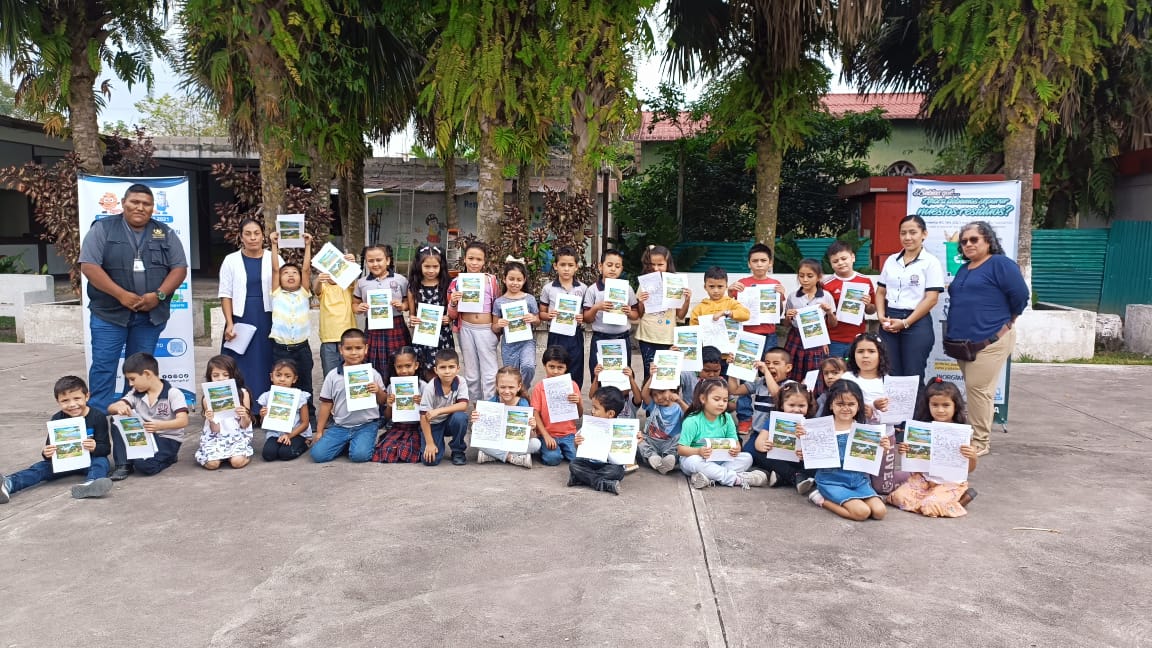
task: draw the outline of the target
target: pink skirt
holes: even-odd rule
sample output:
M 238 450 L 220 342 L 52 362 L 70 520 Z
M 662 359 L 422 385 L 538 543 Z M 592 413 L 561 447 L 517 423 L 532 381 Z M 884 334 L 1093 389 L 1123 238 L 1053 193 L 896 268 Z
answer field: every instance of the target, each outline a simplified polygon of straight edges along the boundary
M 923 473 L 912 473 L 907 481 L 886 497 L 889 503 L 905 511 L 916 512 L 932 517 L 947 517 L 952 518 L 964 516 L 967 512 L 959 502 L 967 488 L 967 483 L 949 483 L 939 484 L 929 481 Z

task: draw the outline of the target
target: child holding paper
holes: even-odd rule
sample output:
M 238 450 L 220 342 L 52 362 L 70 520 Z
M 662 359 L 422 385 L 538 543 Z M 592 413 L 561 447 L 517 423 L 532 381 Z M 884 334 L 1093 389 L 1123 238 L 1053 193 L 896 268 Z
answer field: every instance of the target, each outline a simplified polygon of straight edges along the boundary
M 698 325 L 700 316 L 705 315 L 720 316 L 733 319 L 740 322 L 746 322 L 750 317 L 750 311 L 737 300 L 727 294 L 728 282 L 728 276 L 726 270 L 717 266 L 711 266 L 705 273 L 705 289 L 707 296 L 691 310 L 690 325 Z
M 707 488 L 717 483 L 730 487 L 739 486 L 744 488 L 765 486 L 768 476 L 761 470 L 750 470 L 753 458 L 747 453 L 741 451 L 733 417 L 727 412 L 729 395 L 725 379 L 719 378 L 702 379 L 697 386 L 683 422 L 677 448 L 681 461 L 681 471 L 690 478 L 690 485 L 697 489 Z M 731 440 L 730 459 L 723 462 L 709 460 L 714 451 L 710 440 Z
M 111 451 L 111 446 L 107 415 L 102 411 L 88 406 L 89 391 L 84 379 L 74 376 L 64 376 L 55 382 L 54 394 L 60 410 L 50 418 L 55 421 L 72 418 L 83 418 L 86 432 L 81 444 L 90 454 L 91 466 L 85 470 L 54 473 L 51 460 L 57 448 L 49 440 L 40 453 L 41 460 L 28 468 L 7 476 L 0 472 L 0 504 L 9 503 L 11 494 L 38 484 L 67 476 L 85 474 L 85 481 L 72 487 L 71 496 L 76 499 L 102 497 L 112 490 L 113 483 L 108 477 L 110 466 L 108 458 Z
M 643 404 L 642 391 L 635 379 L 635 374 L 630 366 L 625 366 L 622 372 L 628 379 L 629 387 L 620 391 L 626 396 L 622 411 L 618 412 L 621 417 L 628 418 L 637 418 L 637 408 Z M 593 368 L 593 379 L 589 389 L 590 394 L 596 393 L 602 386 L 599 380 L 601 374 L 604 369 L 602 365 L 598 364 Z
M 291 360 L 297 369 L 299 389 L 311 395 L 314 360 L 309 341 L 311 324 L 311 291 L 306 287 L 310 285 L 312 234 L 304 233 L 304 259 L 301 266 L 291 262 L 280 265 L 278 253 L 278 232 L 272 232 L 269 236 L 271 242 L 272 284 L 272 327 L 270 336 L 273 341 L 272 350 L 272 362 L 284 359 Z
M 619 495 L 621 491 L 620 483 L 625 474 L 625 466 L 604 461 L 599 461 L 581 457 L 572 459 L 569 466 L 570 472 L 567 487 L 582 485 L 587 486 L 597 491 Z M 624 406 L 625 396 L 619 389 L 610 386 L 601 388 L 593 393 L 591 400 L 591 415 L 599 418 L 616 419 Z M 584 437 L 578 432 L 573 439 L 577 447 L 583 444 Z
M 836 306 L 830 293 L 824 290 L 821 281 L 823 271 L 821 262 L 815 259 L 806 258 L 799 263 L 797 277 L 800 287 L 795 293 L 789 294 L 785 307 L 785 317 L 790 324 L 788 335 L 784 347 L 791 354 L 793 367 L 789 377 L 799 383 L 810 370 L 818 369 L 823 359 L 828 355 L 828 345 L 805 349 L 795 320 L 798 310 L 809 306 L 818 305 L 824 313 L 825 322 L 830 331 L 837 323 L 835 312 Z
M 499 337 L 506 336 L 502 342 L 502 358 L 504 366 L 518 367 L 524 385 L 531 386 L 535 374 L 536 358 L 536 344 L 534 334 L 527 340 L 509 342 L 505 333 L 511 322 L 503 316 L 503 306 L 522 305 L 528 313 L 522 320 L 531 329 L 538 320 L 539 309 L 535 297 L 522 290 L 527 281 L 527 271 L 523 260 L 508 256 L 503 270 L 505 287 L 505 293 L 494 300 L 492 308 L 495 320 L 492 325 L 492 330 Z
M 319 325 L 320 355 L 323 377 L 343 363 L 339 353 L 339 342 L 341 334 L 348 329 L 357 327 L 353 307 L 353 299 L 354 284 L 341 288 L 329 273 L 319 273 L 315 278 L 312 289 L 314 294 L 318 296 L 319 308 Z M 355 255 L 345 254 L 344 259 L 355 263 Z
M 578 255 L 572 247 L 561 247 L 556 251 L 553 266 L 557 275 L 557 279 L 544 285 L 541 291 L 539 302 L 540 310 L 539 319 L 548 323 L 555 319 L 562 298 L 575 299 L 580 308 L 575 315 L 576 330 L 574 335 L 566 335 L 549 331 L 546 348 L 557 345 L 563 347 L 568 353 L 570 360 L 569 372 L 576 383 L 582 387 L 584 376 L 584 349 L 585 339 L 583 325 L 583 301 L 587 286 L 576 280 L 575 275 L 578 265 Z
M 536 420 L 536 432 L 540 437 L 542 445 L 540 451 L 542 464 L 554 467 L 566 458 L 570 463 L 575 457 L 574 436 L 576 432 L 575 420 L 551 422 L 544 383 L 542 380 L 531 389 L 530 404 L 534 409 L 534 416 Z M 565 349 L 560 346 L 550 346 L 545 351 L 542 358 L 547 378 L 558 377 L 568 373 L 569 358 Z M 578 416 L 582 416 L 583 408 L 580 387 L 573 380 L 572 391 L 567 400 L 577 406 Z
M 531 407 L 530 403 L 526 395 L 519 368 L 511 366 L 503 366 L 496 373 L 496 395 L 489 400 L 510 407 Z M 541 445 L 535 429 L 537 419 L 534 415 L 532 420 L 533 436 L 529 440 L 528 453 L 519 453 L 493 449 L 480 448 L 476 463 L 503 462 L 529 469 L 532 467 L 531 454 L 540 451 Z M 475 423 L 479 417 L 479 412 L 474 409 L 470 416 L 470 422 Z
M 793 485 L 800 495 L 809 495 L 815 484 L 815 480 L 805 468 L 802 461 L 794 462 L 765 456 L 774 448 L 772 430 L 766 426 L 757 430 L 756 434 L 745 445 L 743 449 L 753 457 L 753 466 L 767 473 L 769 488 L 778 484 Z M 780 387 L 777 397 L 775 411 L 798 415 L 808 418 L 812 417 L 816 410 L 811 394 L 803 383 L 789 382 Z M 797 423 L 797 430 L 803 433 L 803 423 Z
M 747 288 L 759 286 L 769 286 L 778 293 L 782 303 L 786 297 L 783 285 L 775 279 L 769 276 L 772 264 L 772 251 L 768 246 L 762 243 L 755 243 L 749 250 L 747 261 L 751 276 L 741 278 L 729 286 L 729 294 L 733 297 L 739 298 L 740 294 Z M 765 324 L 743 326 L 743 331 L 766 336 L 765 346 L 769 348 L 777 346 L 778 342 L 775 322 Z
M 290 432 L 280 432 L 273 430 L 265 430 L 266 437 L 262 452 L 262 456 L 265 461 L 292 460 L 305 453 L 312 437 L 312 430 L 309 417 L 308 394 L 300 393 L 300 406 L 295 413 L 291 424 L 292 428 Z M 287 359 L 278 361 L 272 366 L 271 385 L 289 389 L 296 388 L 298 373 L 294 363 Z M 261 418 L 266 417 L 272 394 L 271 390 L 259 396 L 257 403 L 261 406 L 260 414 Z
M 846 242 L 837 240 L 828 247 L 827 256 L 835 274 L 824 281 L 824 289 L 831 294 L 833 302 L 839 306 L 846 284 L 858 284 L 866 287 L 866 292 L 861 301 L 864 305 L 864 312 L 867 316 L 876 312 L 875 300 L 875 288 L 868 278 L 856 272 L 854 268 L 856 257 L 852 247 Z M 829 330 L 829 356 L 842 358 L 846 357 L 850 345 L 856 336 L 866 331 L 866 320 L 857 325 L 840 321 Z
M 410 270 L 410 284 L 412 288 L 408 298 L 408 309 L 412 326 L 416 326 L 418 322 L 416 316 L 418 304 L 447 307 L 450 277 L 446 261 L 439 247 L 433 246 L 423 246 L 417 252 L 417 257 Z M 440 330 L 438 346 L 413 345 L 419 356 L 420 378 L 426 382 L 434 377 L 435 355 L 440 350 L 455 350 L 455 344 L 452 333 L 449 316 L 445 312 Z
M 637 326 L 636 335 L 639 344 L 644 370 L 644 382 L 647 383 L 650 376 L 652 362 L 656 351 L 669 349 L 674 341 L 674 332 L 676 324 L 684 319 L 688 311 L 691 298 L 691 291 L 684 287 L 681 304 L 675 308 L 649 312 L 646 303 L 650 296 L 646 291 L 642 291 L 637 295 L 638 307 L 642 314 Z M 644 274 L 655 273 L 676 273 L 670 249 L 659 245 L 649 245 L 643 253 L 641 260 Z
M 787 378 L 791 369 L 791 357 L 787 350 L 780 347 L 773 347 L 765 352 L 762 361 L 756 362 L 754 366 L 760 375 L 752 382 L 746 381 L 731 377 L 727 379 L 730 393 L 737 396 L 749 396 L 752 400 L 752 411 L 750 419 L 750 434 L 745 445 L 745 451 L 752 447 L 757 432 L 764 429 L 772 412 L 777 394 L 783 385 L 795 382 Z M 738 409 L 737 414 L 738 421 L 740 417 Z
M 487 262 L 488 248 L 483 242 L 472 241 L 465 247 L 463 262 L 466 272 L 472 274 L 483 274 L 483 285 L 480 292 L 480 312 L 460 312 L 458 308 L 463 293 L 459 277 L 452 280 L 448 288 L 448 317 L 456 322 L 460 345 L 460 359 L 469 394 L 474 398 L 490 398 L 494 392 L 494 375 L 500 364 L 497 349 L 498 339 L 492 328 L 493 320 L 492 309 L 494 301 L 500 293 L 496 277 L 483 272 Z
M 420 423 L 423 440 L 421 451 L 424 465 L 434 466 L 439 464 L 445 452 L 445 436 L 450 437 L 451 464 L 461 466 L 467 463 L 465 453 L 468 422 L 467 412 L 470 393 L 468 383 L 459 376 L 460 359 L 455 351 L 441 350 L 436 353 L 435 378 L 424 386 L 419 407 L 421 415 Z
M 885 380 L 889 372 L 889 361 L 885 345 L 876 333 L 863 333 L 856 338 L 850 346 L 847 363 L 848 370 L 842 378 L 856 383 L 862 390 L 865 415 L 869 422 L 876 423 L 880 421 L 880 413 L 888 410 L 889 401 L 885 386 Z M 873 485 L 880 494 L 888 494 L 901 482 L 905 479 L 907 475 L 895 472 L 895 450 L 886 450 L 880 473 L 874 478 Z M 894 446 L 895 432 L 894 426 L 890 424 L 886 426 L 886 436 L 893 439 L 890 445 Z
M 637 305 L 636 296 L 631 286 L 627 286 L 625 300 L 621 311 L 629 322 L 621 324 L 613 324 L 605 323 L 605 313 L 612 311 L 614 302 L 607 301 L 607 280 L 618 279 L 623 271 L 623 256 L 617 249 L 605 249 L 601 256 L 599 266 L 601 276 L 600 280 L 585 290 L 583 320 L 591 323 L 592 333 L 589 351 L 588 371 L 593 372 L 599 363 L 597 342 L 603 340 L 624 340 L 627 356 L 625 364 L 630 364 L 631 345 L 630 322 L 638 320 L 642 311 Z
M 397 399 L 394 386 L 390 384 L 387 389 L 386 415 L 392 421 L 376 444 L 371 461 L 382 463 L 418 463 L 422 460 L 421 450 L 423 439 L 420 421 L 395 421 L 394 408 Z M 400 349 L 393 357 L 394 365 L 391 373 L 392 377 L 418 377 L 420 366 L 418 352 L 414 347 L 408 346 Z M 422 394 L 428 386 L 424 380 L 418 380 L 416 393 L 413 398 L 417 408 L 422 400 Z
M 409 289 L 408 279 L 395 273 L 392 246 L 378 243 L 365 247 L 364 252 L 365 275 L 356 281 L 353 295 L 355 313 L 369 314 L 368 291 L 388 291 L 388 301 L 392 311 L 392 329 L 368 329 L 369 360 L 375 370 L 386 380 L 390 375 L 392 357 L 403 347 L 410 343 L 409 332 L 405 324 L 409 305 L 408 297 Z
M 184 435 L 184 429 L 189 423 L 188 408 L 183 392 L 160 377 L 158 362 L 151 354 L 141 352 L 133 354 L 124 360 L 122 370 L 131 390 L 109 407 L 109 414 L 124 416 L 137 415 L 144 421 L 145 432 L 153 435 L 157 450 L 153 457 L 145 459 L 134 459 L 130 461 L 131 470 L 142 475 L 154 475 L 176 463 Z
M 235 362 L 230 356 L 218 355 L 209 360 L 206 367 L 204 382 L 234 380 L 239 397 L 234 410 L 217 415 L 211 408 L 210 402 L 206 397 L 202 398 L 202 409 L 204 413 L 204 423 L 200 438 L 200 444 L 195 454 L 195 459 L 204 469 L 215 470 L 221 467 L 221 462 L 226 460 L 234 468 L 239 469 L 249 464 L 252 453 L 253 422 L 251 415 L 251 396 Z
M 663 474 L 667 474 L 676 468 L 677 462 L 677 449 L 683 417 L 689 406 L 682 397 L 678 389 L 650 389 L 651 376 L 646 380 L 642 393 L 645 411 L 647 416 L 641 432 L 641 441 L 638 446 L 638 454 L 655 470 Z
M 906 511 L 917 512 L 929 517 L 960 517 L 967 514 L 965 507 L 977 494 L 975 489 L 968 488 L 967 482 L 950 482 L 923 472 L 913 472 L 906 481 L 888 496 L 888 502 Z M 962 394 L 956 385 L 936 377 L 922 390 L 915 416 L 916 421 L 929 421 L 962 424 L 966 423 L 965 408 Z M 976 449 L 968 443 L 959 447 L 961 455 L 968 459 L 968 473 L 975 471 L 977 463 Z M 897 447 L 902 457 L 909 452 L 909 443 L 901 442 Z
M 817 489 L 810 494 L 809 498 L 814 504 L 849 520 L 862 521 L 870 518 L 882 520 L 886 513 L 886 508 L 883 501 L 873 489 L 869 474 L 838 468 L 824 468 L 816 470 L 815 480 Z M 864 406 L 864 396 L 857 384 L 849 380 L 840 380 L 828 391 L 828 401 L 820 416 L 832 415 L 841 463 L 844 458 L 847 441 L 855 423 L 865 423 Z M 886 436 L 881 441 L 881 446 L 886 449 L 892 445 Z M 803 452 L 798 450 L 797 454 L 803 461 Z
M 367 335 L 361 330 L 354 328 L 345 331 L 341 337 L 340 351 L 344 364 L 331 371 L 325 378 L 320 391 L 320 401 L 317 423 L 309 453 L 316 463 L 330 462 L 346 450 L 351 462 L 367 462 L 372 456 L 380 417 L 379 406 L 386 401 L 386 392 L 380 374 L 369 367 L 370 381 L 365 388 L 375 397 L 373 405 L 364 409 L 348 410 L 349 397 L 344 374 L 346 368 L 366 363 L 368 351 Z

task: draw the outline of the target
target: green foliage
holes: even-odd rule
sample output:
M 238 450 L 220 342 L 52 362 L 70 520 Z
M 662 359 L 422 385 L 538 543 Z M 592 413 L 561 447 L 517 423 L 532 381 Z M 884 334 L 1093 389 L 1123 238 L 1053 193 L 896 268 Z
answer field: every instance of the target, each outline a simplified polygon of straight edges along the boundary
M 0 78 L 0 115 L 8 116 L 28 120 L 36 120 L 36 116 L 30 111 L 16 105 L 16 90 L 11 84 Z
M 35 274 L 35 270 L 28 268 L 25 264 L 22 256 L 18 255 L 0 255 L 0 275 L 5 274 Z
M 151 96 L 134 104 L 135 109 L 141 114 L 140 126 L 152 136 L 209 137 L 223 137 L 228 135 L 227 127 L 218 115 L 186 95 L 175 97 L 167 93 L 158 97 Z

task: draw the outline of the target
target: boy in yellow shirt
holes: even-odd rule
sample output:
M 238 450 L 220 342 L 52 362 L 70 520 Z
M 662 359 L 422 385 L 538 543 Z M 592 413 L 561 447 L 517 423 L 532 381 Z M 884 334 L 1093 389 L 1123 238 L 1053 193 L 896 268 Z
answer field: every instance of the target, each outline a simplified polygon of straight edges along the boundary
M 340 288 L 328 273 L 320 273 L 313 282 L 313 294 L 318 295 L 320 308 L 319 325 L 319 336 L 321 343 L 320 356 L 323 375 L 327 376 L 332 369 L 344 365 L 339 350 L 340 338 L 345 331 L 357 327 L 353 307 L 353 290 L 355 282 L 350 283 L 346 288 Z M 347 253 L 343 258 L 354 263 L 357 257 Z
M 728 282 L 727 272 L 722 267 L 714 266 L 708 269 L 705 274 L 705 290 L 708 296 L 694 307 L 690 315 L 690 325 L 698 325 L 700 315 L 717 315 L 731 318 L 739 322 L 747 321 L 750 317 L 750 311 L 736 299 L 727 294 Z

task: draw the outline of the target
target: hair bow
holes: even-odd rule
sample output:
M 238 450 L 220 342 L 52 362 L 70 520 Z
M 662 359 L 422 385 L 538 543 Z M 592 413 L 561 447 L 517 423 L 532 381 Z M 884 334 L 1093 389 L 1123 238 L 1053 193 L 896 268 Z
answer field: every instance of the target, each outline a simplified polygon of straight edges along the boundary
M 505 261 L 506 263 L 511 262 L 519 263 L 526 266 L 526 262 L 524 258 L 518 258 L 511 255 L 507 255 Z

